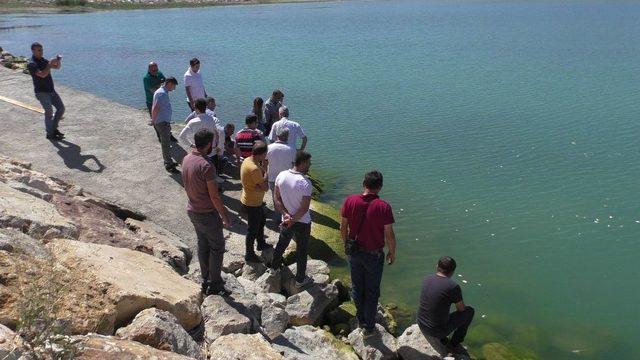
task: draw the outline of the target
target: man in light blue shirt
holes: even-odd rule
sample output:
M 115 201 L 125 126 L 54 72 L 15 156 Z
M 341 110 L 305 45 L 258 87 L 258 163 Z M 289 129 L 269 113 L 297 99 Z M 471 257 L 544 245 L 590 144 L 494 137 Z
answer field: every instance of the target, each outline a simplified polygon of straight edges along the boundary
M 165 168 L 165 169 L 171 173 L 177 173 L 176 164 L 172 159 L 170 154 L 171 128 L 172 109 L 169 96 L 169 92 L 174 90 L 177 85 L 177 80 L 173 77 L 169 77 L 161 87 L 154 93 L 153 100 L 150 125 L 153 125 L 160 139 Z

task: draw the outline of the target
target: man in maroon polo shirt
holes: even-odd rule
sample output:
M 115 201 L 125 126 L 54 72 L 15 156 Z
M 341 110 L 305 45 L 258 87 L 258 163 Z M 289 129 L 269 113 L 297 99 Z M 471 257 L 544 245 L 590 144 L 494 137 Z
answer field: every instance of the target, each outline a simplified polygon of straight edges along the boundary
M 340 228 L 342 241 L 355 240 L 356 245 L 349 258 L 351 271 L 352 287 L 352 296 L 357 310 L 356 315 L 360 327 L 364 329 L 365 336 L 370 336 L 375 331 L 375 319 L 380 291 L 380 287 L 385 257 L 384 250 L 385 242 L 388 248 L 386 259 L 389 265 L 395 261 L 396 240 L 392 225 L 394 223 L 394 219 L 391 207 L 388 203 L 380 199 L 378 195 L 383 185 L 383 176 L 379 171 L 374 170 L 365 174 L 363 185 L 364 189 L 363 193 L 349 196 L 345 201 L 341 211 L 342 220 Z

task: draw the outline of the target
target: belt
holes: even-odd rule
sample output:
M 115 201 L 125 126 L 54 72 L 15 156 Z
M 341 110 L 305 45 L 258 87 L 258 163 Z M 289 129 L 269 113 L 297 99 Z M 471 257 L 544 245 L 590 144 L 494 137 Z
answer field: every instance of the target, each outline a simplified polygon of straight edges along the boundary
M 369 254 L 377 255 L 375 254 L 383 253 L 383 248 L 378 249 L 374 250 L 367 250 L 359 247 L 357 251 Z

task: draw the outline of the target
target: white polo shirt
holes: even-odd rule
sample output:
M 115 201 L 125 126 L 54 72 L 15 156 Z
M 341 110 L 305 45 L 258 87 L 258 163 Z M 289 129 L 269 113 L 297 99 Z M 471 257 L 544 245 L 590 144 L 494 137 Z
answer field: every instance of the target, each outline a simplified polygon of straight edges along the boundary
M 277 135 L 278 129 L 283 128 L 287 128 L 289 131 L 288 144 L 295 148 L 297 143 L 297 139 L 305 136 L 304 130 L 298 122 L 292 121 L 285 117 L 275 122 L 272 126 L 269 138 L 271 142 L 275 142 L 277 139 Z
M 190 66 L 185 73 L 183 79 L 185 87 L 190 87 L 190 92 L 193 100 L 200 98 L 205 98 L 205 90 L 202 77 L 199 71 L 195 73 L 191 70 Z
M 268 145 L 267 159 L 268 161 L 268 182 L 274 182 L 279 173 L 292 168 L 296 153 L 296 149 L 285 143 L 280 142 L 276 142 Z
M 282 172 L 276 177 L 275 184 L 279 189 L 284 206 L 289 214 L 293 215 L 299 210 L 303 197 L 311 197 L 312 193 L 312 184 L 303 174 L 290 169 Z M 310 211 L 307 211 L 297 222 L 308 224 L 311 223 Z

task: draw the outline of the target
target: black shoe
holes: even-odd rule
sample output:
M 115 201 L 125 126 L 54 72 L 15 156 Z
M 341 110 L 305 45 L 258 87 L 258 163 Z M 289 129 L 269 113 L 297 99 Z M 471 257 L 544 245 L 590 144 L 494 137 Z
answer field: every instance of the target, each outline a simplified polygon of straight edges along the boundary
M 363 338 L 367 339 L 375 335 L 376 334 L 376 330 L 375 328 L 371 329 L 365 328 L 363 330 Z
M 56 134 L 52 134 L 54 135 L 47 135 L 46 138 L 47 139 L 51 141 L 59 141 L 63 139 L 64 138 Z
M 170 135 L 170 141 L 173 142 L 177 143 L 179 141 L 172 135 Z
M 244 258 L 245 260 L 245 262 L 254 263 L 260 263 L 261 261 L 261 259 L 254 253 L 248 253 L 250 254 L 246 254 Z
M 165 166 L 165 168 L 168 172 L 173 174 L 180 173 L 180 171 L 176 169 L 176 164 L 172 164 L 174 165 Z
M 224 297 L 231 295 L 231 292 L 226 289 L 223 287 L 218 289 L 209 288 L 206 292 L 205 294 L 208 296 L 211 295 L 216 295 Z
M 208 289 L 208 282 L 203 282 L 201 285 L 201 293 L 206 294 Z
M 263 243 L 258 243 L 257 246 L 257 250 L 259 251 L 263 251 L 268 249 L 272 249 L 273 247 L 273 246 L 265 242 Z
M 446 337 L 442 338 L 439 339 L 442 344 L 446 346 L 449 342 L 449 339 Z
M 446 347 L 448 353 L 452 355 L 457 355 L 464 354 L 466 353 L 466 349 L 459 343 L 455 344 L 451 342 L 449 342 Z
M 65 134 L 60 132 L 59 130 L 55 130 L 54 134 L 60 137 L 60 138 L 64 138 Z

